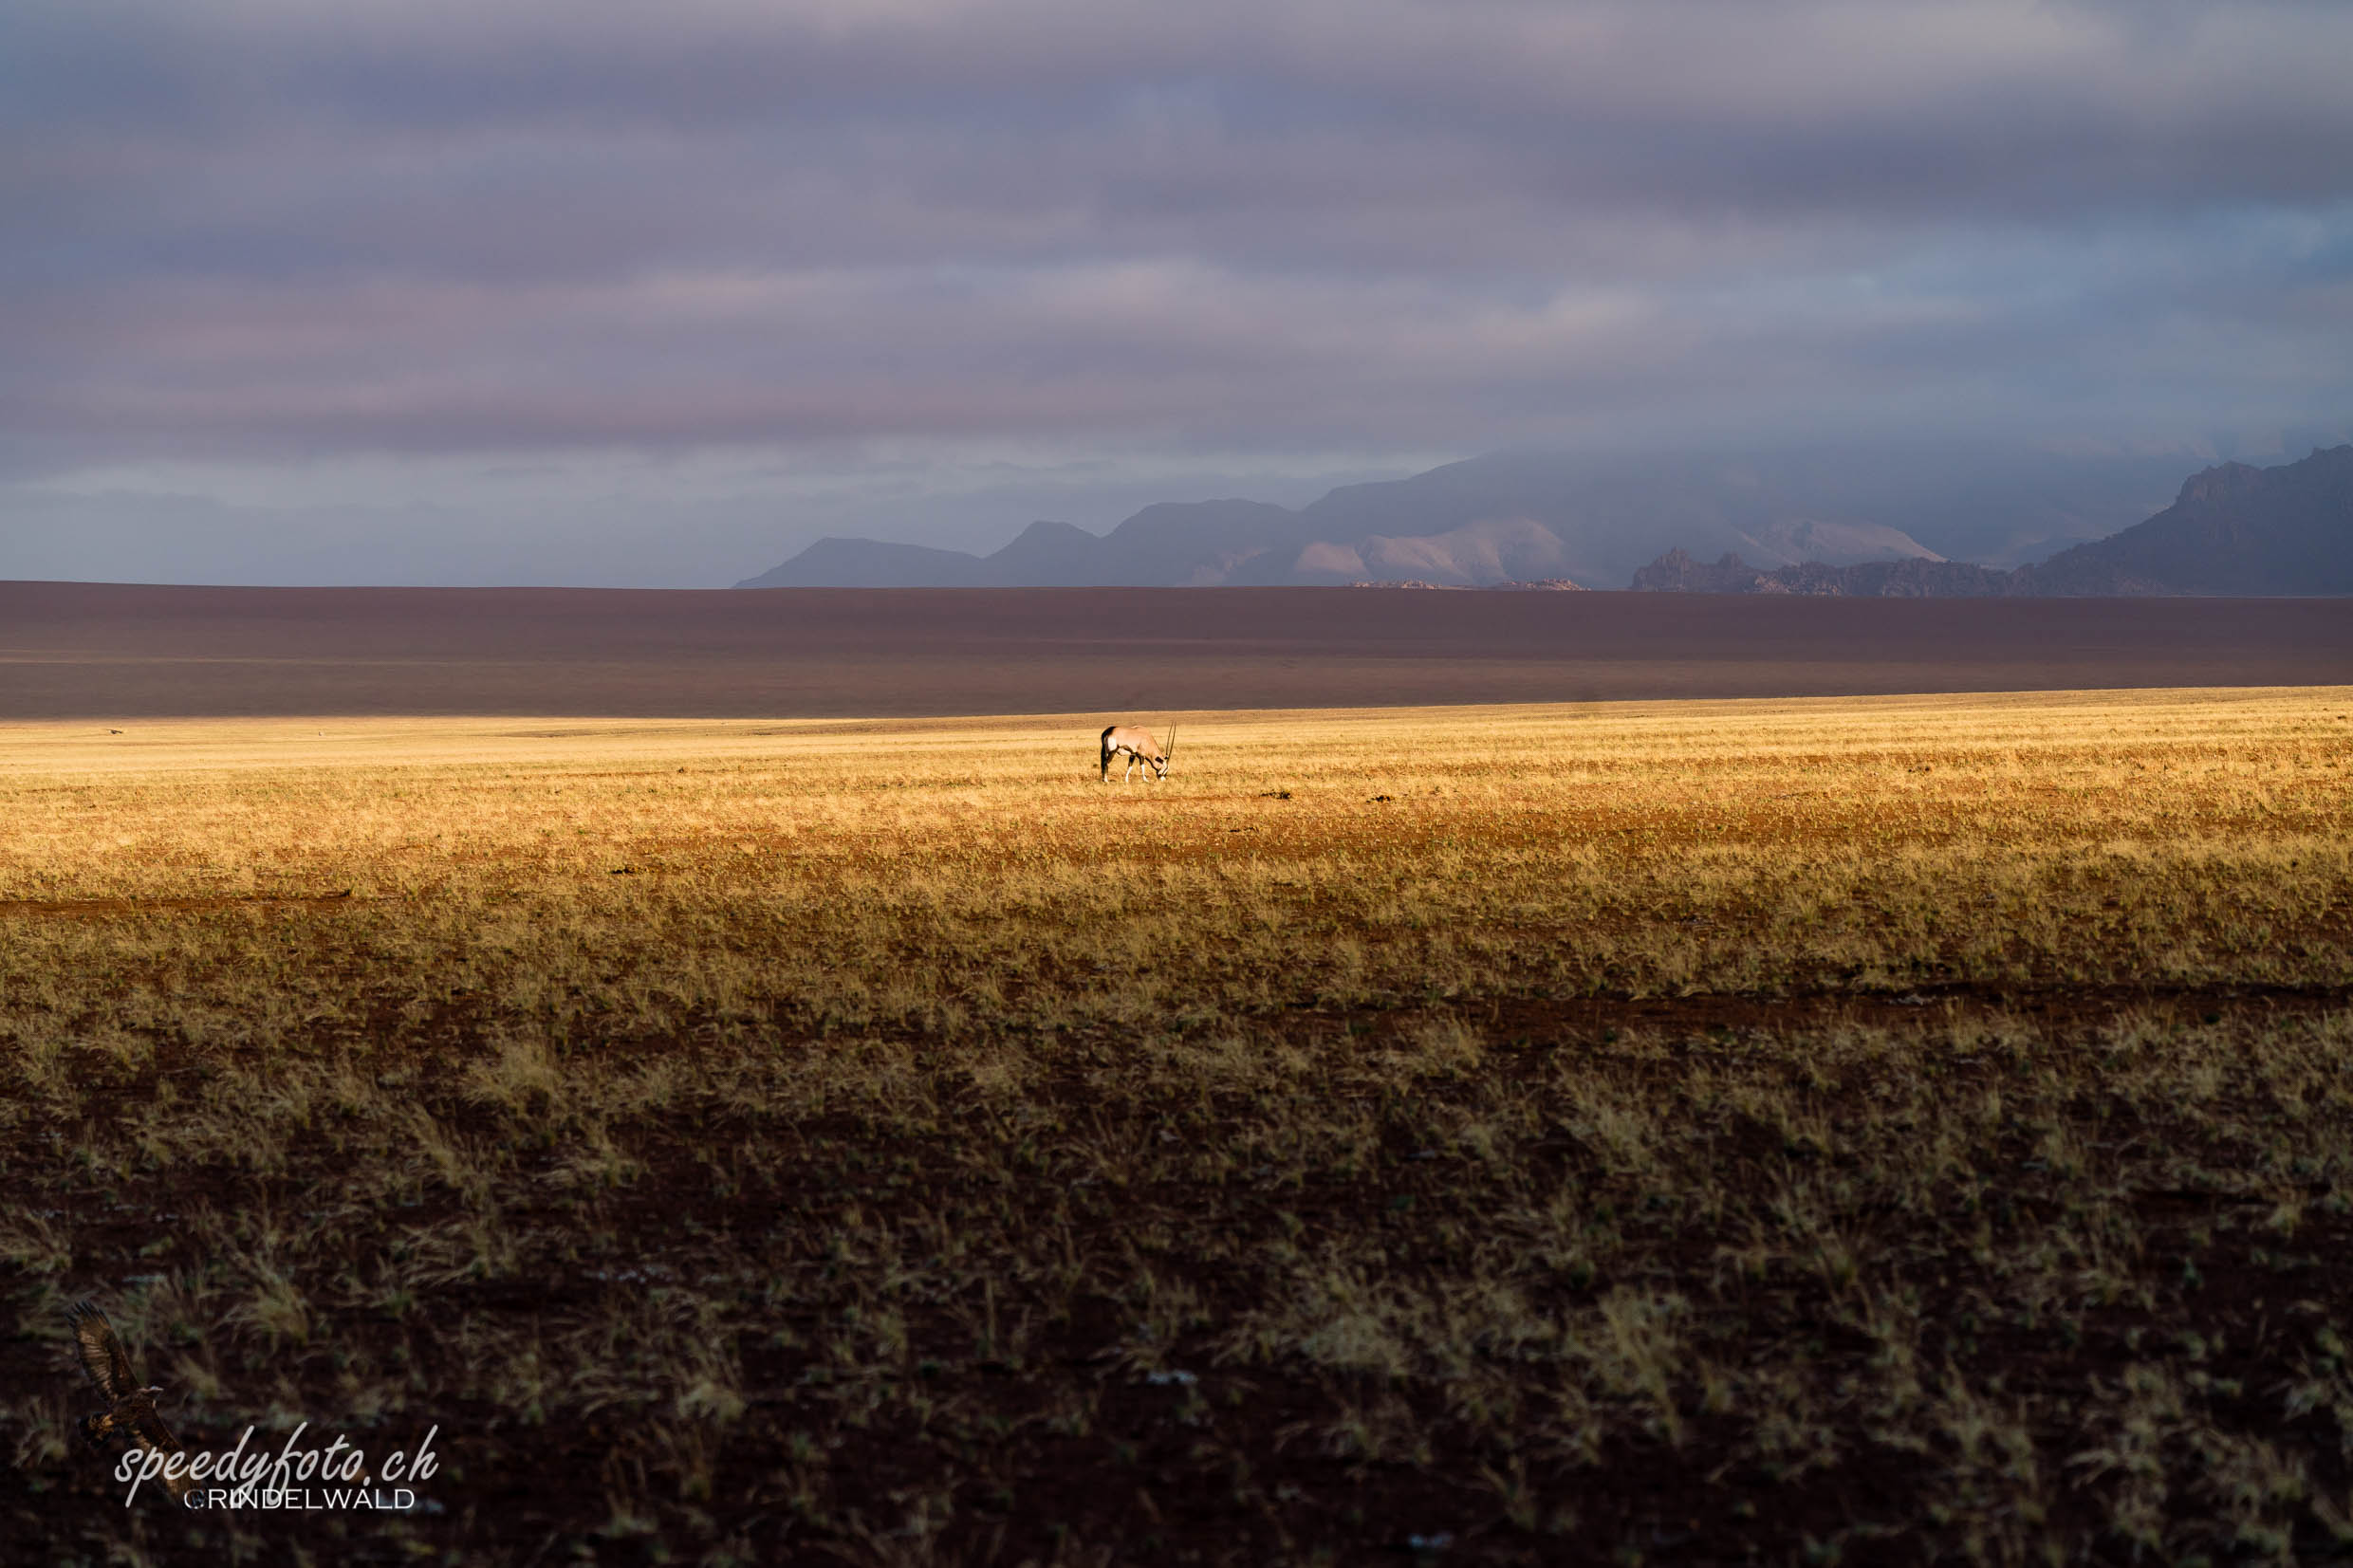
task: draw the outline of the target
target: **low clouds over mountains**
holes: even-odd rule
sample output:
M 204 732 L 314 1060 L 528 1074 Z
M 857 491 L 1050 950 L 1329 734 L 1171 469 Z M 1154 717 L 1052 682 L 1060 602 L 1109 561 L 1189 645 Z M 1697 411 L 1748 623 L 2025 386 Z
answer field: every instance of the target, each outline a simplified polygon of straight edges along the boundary
M 2254 513 L 2287 507 L 2320 531 L 2312 547 L 2326 555 L 2327 519 L 2344 519 L 2331 452 L 2283 470 L 2228 464 L 2195 478 L 2165 515 L 2135 529 L 2180 482 L 2182 455 L 2082 455 L 1949 451 L 1604 461 L 1510 452 L 1449 465 L 1399 481 L 1343 487 L 1298 509 L 1241 500 L 1148 506 L 1102 536 L 1061 523 L 1037 523 L 990 556 L 871 540 L 827 539 L 741 586 L 1293 585 L 1409 581 L 1461 587 L 1570 579 L 1584 586 L 1780 592 L 2280 592 L 2294 588 L 2200 587 L 2202 552 L 2233 549 L 2243 563 L 2214 582 L 2336 581 L 2305 566 L 2254 569 L 2238 544 Z M 2006 569 L 2057 550 L 2058 559 L 2013 581 Z
M 1979 597 L 2333 596 L 2353 594 L 2353 444 L 2317 451 L 2301 462 L 2266 469 L 2233 462 L 2205 470 L 2184 483 L 2174 506 L 2127 530 L 2010 571 L 1960 563 L 1911 561 L 1836 565 L 1818 561 L 1763 570 L 1732 553 L 1708 563 L 1676 548 L 1635 574 L 1634 588 L 1652 591 L 1835 595 L 1852 597 Z
M 1240 500 L 1149 506 L 1102 537 L 1059 523 L 1039 522 L 990 556 L 868 540 L 827 539 L 742 586 L 1304 585 L 1411 580 L 1455 587 L 1571 578 L 1587 586 L 1621 586 L 1669 533 L 1709 548 L 1741 549 L 1772 564 L 1802 560 L 1941 559 L 1902 530 L 1881 524 L 1781 516 L 1764 494 L 1717 494 L 1720 485 L 1625 489 L 1545 458 L 1499 456 L 1454 464 L 1402 481 L 1345 487 L 1299 510 Z

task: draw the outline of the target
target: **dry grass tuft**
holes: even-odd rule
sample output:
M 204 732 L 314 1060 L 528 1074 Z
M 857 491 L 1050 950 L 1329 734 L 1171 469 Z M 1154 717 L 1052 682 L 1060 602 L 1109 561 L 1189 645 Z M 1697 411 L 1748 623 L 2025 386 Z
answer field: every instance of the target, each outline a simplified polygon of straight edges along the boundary
M 2353 1499 L 2353 692 L 2302 690 L 1185 717 L 1180 771 L 1167 786 L 1099 786 L 1085 721 L 820 724 L 238 723 L 9 729 L 0 785 L 0 1279 L 13 1346 L 0 1353 L 0 1532 L 66 1560 L 211 1561 L 299 1549 L 317 1560 L 771 1560 L 822 1548 L 849 1562 L 1319 1562 L 1386 1548 L 1443 1560 L 1877 1560 L 1891 1550 L 1963 1560 L 2306 1559 L 2344 1549 Z M 443 1509 L 351 1533 L 336 1521 L 126 1514 L 70 1436 L 59 1306 L 102 1297 L 192 1445 L 309 1422 L 389 1445 L 441 1426 Z

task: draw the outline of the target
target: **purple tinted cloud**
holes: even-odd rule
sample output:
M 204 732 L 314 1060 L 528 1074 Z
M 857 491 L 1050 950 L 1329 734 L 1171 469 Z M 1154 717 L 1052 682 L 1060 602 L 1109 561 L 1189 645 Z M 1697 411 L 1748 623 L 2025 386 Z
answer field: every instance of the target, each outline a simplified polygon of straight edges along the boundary
M 1899 395 L 1927 421 L 2099 408 L 2102 426 L 2343 404 L 2353 231 L 2353 11 L 2318 5 L 1827 4 L 1320 0 L 1175 6 L 1064 0 L 672 4 L 66 0 L 13 7 L 1 44 L 0 412 L 19 451 L 67 462 L 165 455 L 1040 435 L 1202 445 L 1491 443 L 1584 428 L 1597 418 L 1733 419 L 1747 397 L 1779 419 L 1834 421 Z

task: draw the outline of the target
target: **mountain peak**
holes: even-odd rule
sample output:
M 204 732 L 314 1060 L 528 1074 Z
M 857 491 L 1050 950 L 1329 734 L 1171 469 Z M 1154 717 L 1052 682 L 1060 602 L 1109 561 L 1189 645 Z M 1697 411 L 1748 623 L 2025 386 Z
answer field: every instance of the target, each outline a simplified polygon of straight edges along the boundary
M 2119 467 L 2094 486 L 2082 467 L 2018 467 L 2000 484 L 1985 478 L 1987 464 L 1864 450 L 1831 457 L 1572 459 L 1514 452 L 1454 463 L 1404 479 L 1340 488 L 1302 509 L 1239 499 L 1153 504 L 1102 536 L 1062 522 L 1035 522 L 992 555 L 830 538 L 743 586 L 1295 585 L 1376 581 L 1481 586 L 1547 580 L 1741 592 L 1930 594 L 2353 593 L 2353 443 L 2274 468 L 2221 463 L 2181 481 L 2179 468 Z M 2017 562 L 2104 533 L 2011 579 L 1970 559 Z M 2174 505 L 2150 514 L 2175 489 Z
M 2236 462 L 2211 467 L 2186 481 L 2174 507 L 2111 537 L 2065 551 L 2030 570 L 2036 592 L 2079 595 L 2329 595 L 2353 593 L 2353 444 L 2315 450 L 2304 460 L 2262 470 Z
M 2176 507 L 2213 503 L 2243 491 L 2250 481 L 2258 479 L 2263 470 L 2243 463 L 2231 461 L 2205 469 L 2185 479 L 2176 498 Z
M 2306 458 L 2270 468 L 2259 468 L 2236 460 L 2210 467 L 2185 479 L 2175 503 L 2176 507 L 2227 504 L 2255 495 L 2277 487 L 2353 478 L 2353 443 L 2325 448 L 2315 447 Z

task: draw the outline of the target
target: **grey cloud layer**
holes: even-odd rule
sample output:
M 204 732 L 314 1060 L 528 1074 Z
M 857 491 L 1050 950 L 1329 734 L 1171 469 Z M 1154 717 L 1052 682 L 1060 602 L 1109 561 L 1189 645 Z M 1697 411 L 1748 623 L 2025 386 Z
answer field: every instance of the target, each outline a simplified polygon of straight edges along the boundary
M 67 0 L 12 7 L 1 42 L 0 415 L 26 462 L 214 451 L 321 452 L 1096 433 L 1212 447 L 1528 439 L 1602 418 L 1733 419 L 1746 400 L 1800 422 L 1907 401 L 1920 420 L 2104 408 L 2100 425 L 2344 407 L 2353 242 L 2353 10 L 2319 5 L 1406 3 L 1391 0 L 1126 5 L 1102 0 L 678 4 Z

